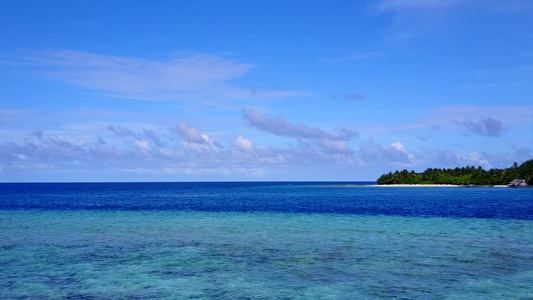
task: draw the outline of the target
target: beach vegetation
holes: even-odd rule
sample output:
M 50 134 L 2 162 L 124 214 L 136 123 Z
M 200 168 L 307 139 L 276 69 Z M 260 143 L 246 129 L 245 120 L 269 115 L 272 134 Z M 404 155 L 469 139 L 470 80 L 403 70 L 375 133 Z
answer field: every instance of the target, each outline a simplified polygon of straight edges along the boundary
M 465 185 L 506 185 L 513 180 L 517 178 L 524 179 L 529 185 L 533 185 L 533 159 L 525 162 L 519 166 L 516 162 L 510 167 L 505 169 L 495 169 L 485 170 L 481 167 L 468 166 L 460 168 L 459 167 L 452 169 L 429 168 L 420 173 L 406 170 L 391 172 L 381 175 L 376 182 L 378 185 L 397 184 L 442 184 Z

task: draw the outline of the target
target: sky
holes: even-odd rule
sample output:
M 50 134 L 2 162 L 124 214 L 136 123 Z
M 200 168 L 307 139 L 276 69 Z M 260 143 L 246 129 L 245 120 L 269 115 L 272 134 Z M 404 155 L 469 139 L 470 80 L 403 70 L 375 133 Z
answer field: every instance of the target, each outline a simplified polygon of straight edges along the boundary
M 376 180 L 381 174 L 404 169 L 422 171 L 428 168 L 450 168 L 461 167 L 506 168 L 533 158 L 533 0 L 470 0 L 276 1 L 170 1 L 0 0 L 0 182 L 101 181 L 254 181 L 310 180 L 341 181 Z

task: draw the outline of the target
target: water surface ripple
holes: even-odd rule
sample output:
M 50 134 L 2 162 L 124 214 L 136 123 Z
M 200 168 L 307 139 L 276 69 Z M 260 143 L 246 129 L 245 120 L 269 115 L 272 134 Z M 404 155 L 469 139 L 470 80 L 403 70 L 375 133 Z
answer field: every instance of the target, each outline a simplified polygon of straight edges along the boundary
M 0 299 L 533 299 L 533 226 L 531 213 L 533 189 L 463 188 L 387 188 L 341 187 L 329 184 L 234 183 L 132 184 L 0 184 Z

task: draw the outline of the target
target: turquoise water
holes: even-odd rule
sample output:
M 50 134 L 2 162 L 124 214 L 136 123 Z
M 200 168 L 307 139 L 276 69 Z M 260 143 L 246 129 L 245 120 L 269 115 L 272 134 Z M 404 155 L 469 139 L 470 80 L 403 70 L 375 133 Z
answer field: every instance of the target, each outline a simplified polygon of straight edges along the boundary
M 533 299 L 533 226 L 531 220 L 428 217 L 314 213 L 165 211 L 49 210 L 0 210 L 0 299 L 309 299 Z

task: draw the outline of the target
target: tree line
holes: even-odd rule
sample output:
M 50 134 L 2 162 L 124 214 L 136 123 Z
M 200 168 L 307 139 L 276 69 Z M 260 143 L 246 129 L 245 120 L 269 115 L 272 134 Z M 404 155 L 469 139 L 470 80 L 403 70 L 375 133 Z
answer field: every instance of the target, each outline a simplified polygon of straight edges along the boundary
M 445 169 L 429 168 L 421 173 L 406 170 L 391 172 L 380 176 L 376 183 L 379 185 L 390 184 L 446 184 L 469 185 L 505 185 L 516 179 L 524 179 L 529 185 L 533 185 L 533 159 L 525 162 L 518 166 L 516 162 L 510 167 L 506 169 L 491 169 L 487 171 L 480 166 L 478 167 L 470 166 L 452 169 Z

